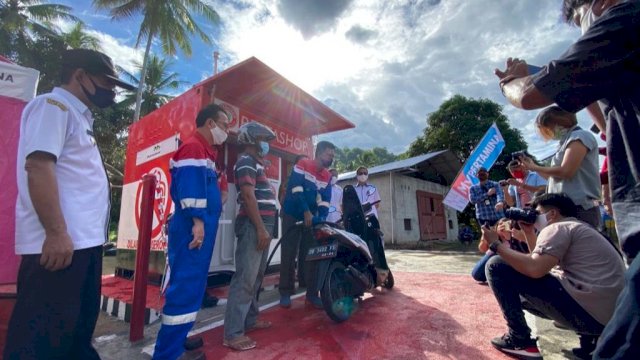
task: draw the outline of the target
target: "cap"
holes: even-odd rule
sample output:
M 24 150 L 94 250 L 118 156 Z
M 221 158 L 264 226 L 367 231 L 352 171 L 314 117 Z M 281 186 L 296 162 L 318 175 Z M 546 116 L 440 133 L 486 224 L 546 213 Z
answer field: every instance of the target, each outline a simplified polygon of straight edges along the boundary
M 119 79 L 116 72 L 115 67 L 110 57 L 101 52 L 88 49 L 71 49 L 65 51 L 62 56 L 62 67 L 69 67 L 74 69 L 81 68 L 94 75 L 104 75 L 115 83 L 116 86 L 129 90 L 134 90 L 136 87 Z
M 488 172 L 486 168 L 485 167 L 481 167 L 476 171 L 479 172 Z

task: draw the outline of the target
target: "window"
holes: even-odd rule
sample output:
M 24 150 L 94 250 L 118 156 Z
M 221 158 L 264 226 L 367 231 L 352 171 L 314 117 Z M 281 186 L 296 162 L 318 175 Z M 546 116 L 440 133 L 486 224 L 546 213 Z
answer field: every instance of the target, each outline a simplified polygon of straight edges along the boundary
M 434 199 L 430 197 L 429 199 L 430 203 L 430 207 L 432 212 L 436 212 L 435 211 Z
M 404 230 L 407 231 L 411 231 L 412 229 L 411 223 L 411 219 L 409 218 L 404 218 Z
M 453 229 L 453 222 L 452 220 L 448 220 L 448 223 L 449 229 Z

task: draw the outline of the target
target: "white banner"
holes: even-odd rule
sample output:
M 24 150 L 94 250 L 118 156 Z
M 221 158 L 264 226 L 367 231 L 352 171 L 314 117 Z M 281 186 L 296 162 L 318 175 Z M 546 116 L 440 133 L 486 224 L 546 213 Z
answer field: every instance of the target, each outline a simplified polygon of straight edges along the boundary
M 39 71 L 14 64 L 0 61 L 0 96 L 4 96 L 22 100 L 27 102 L 34 98 L 36 93 L 39 77 Z

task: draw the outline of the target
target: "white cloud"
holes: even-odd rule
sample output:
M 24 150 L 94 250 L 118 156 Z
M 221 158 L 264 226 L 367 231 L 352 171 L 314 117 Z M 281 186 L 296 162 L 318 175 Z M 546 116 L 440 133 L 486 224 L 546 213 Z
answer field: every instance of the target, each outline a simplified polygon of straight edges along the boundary
M 137 63 L 142 64 L 144 53 L 144 49 L 137 49 L 124 44 L 122 40 L 114 37 L 108 34 L 93 30 L 89 30 L 88 33 L 93 36 L 99 39 L 101 47 L 105 54 L 111 57 L 115 63 L 134 75 L 138 70 L 134 64 Z
M 493 69 L 502 66 L 508 56 L 523 58 L 536 65 L 543 65 L 559 55 L 579 35 L 579 31 L 562 23 L 560 17 L 560 3 L 556 1 L 522 0 L 518 1 L 504 0 L 469 1 L 465 0 L 401 0 L 392 2 L 381 0 L 356 0 L 331 13 L 335 17 L 306 14 L 298 7 L 291 9 L 282 7 L 290 3 L 279 0 L 257 0 L 252 2 L 219 3 L 215 7 L 225 21 L 225 27 L 219 40 L 221 52 L 226 53 L 230 65 L 254 55 L 302 88 L 323 101 L 357 125 L 357 129 L 339 132 L 328 136 L 341 146 L 358 146 L 366 148 L 383 145 L 395 152 L 404 151 L 426 125 L 426 116 L 437 109 L 442 102 L 455 94 L 476 98 L 488 98 L 502 104 L 513 127 L 521 129 L 533 152 L 548 153 L 553 145 L 542 143 L 531 126 L 536 113 L 518 110 L 507 104 L 499 90 Z M 301 32 L 300 18 L 310 22 L 303 27 L 314 31 L 306 40 Z M 589 120 L 580 115 L 581 123 L 587 127 Z
M 138 71 L 134 64 L 139 62 L 141 65 L 144 54 L 144 49 L 137 48 L 127 45 L 130 39 L 120 39 L 101 31 L 95 30 L 90 27 L 90 25 L 85 25 L 85 31 L 86 33 L 98 39 L 103 52 L 112 58 L 115 64 L 120 66 L 129 72 L 134 74 Z M 54 23 L 61 31 L 66 32 L 70 31 L 76 23 L 65 20 L 56 20 Z

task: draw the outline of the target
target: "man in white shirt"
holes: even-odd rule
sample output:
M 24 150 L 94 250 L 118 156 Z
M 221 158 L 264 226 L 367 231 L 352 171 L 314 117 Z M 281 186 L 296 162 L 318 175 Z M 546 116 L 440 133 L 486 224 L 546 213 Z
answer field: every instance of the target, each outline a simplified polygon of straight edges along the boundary
M 331 188 L 332 192 L 329 211 L 327 218 L 327 222 L 337 223 L 342 217 L 342 205 L 343 191 L 342 187 L 337 184 L 338 175 L 338 171 L 335 169 L 330 169 L 329 171 L 331 174 Z
M 377 210 L 380 204 L 380 197 L 379 193 L 374 185 L 368 183 L 368 170 L 365 166 L 361 166 L 356 170 L 357 178 L 357 183 L 355 189 L 361 204 L 373 203 L 377 202 L 372 208 L 370 212 L 378 219 L 378 214 Z
M 98 315 L 102 268 L 102 246 L 106 239 L 107 221 L 109 214 L 109 183 L 93 133 L 93 119 L 89 107 L 105 108 L 114 104 L 116 86 L 131 90 L 135 87 L 118 80 L 112 60 L 107 56 L 94 50 L 77 49 L 65 51 L 62 58 L 61 85 L 49 93 L 38 96 L 27 105 L 22 113 L 17 164 L 18 197 L 16 205 L 16 253 L 22 257 L 18 278 L 18 293 L 8 330 L 4 359 L 100 359 L 91 342 Z

